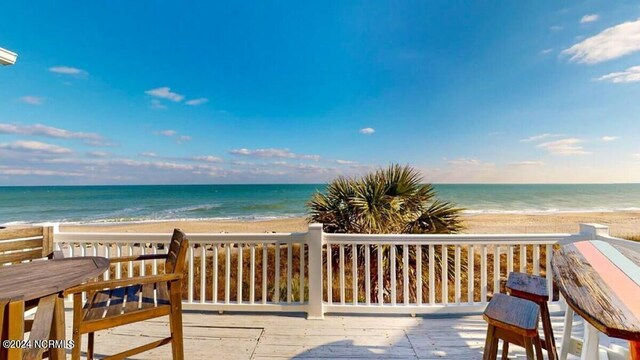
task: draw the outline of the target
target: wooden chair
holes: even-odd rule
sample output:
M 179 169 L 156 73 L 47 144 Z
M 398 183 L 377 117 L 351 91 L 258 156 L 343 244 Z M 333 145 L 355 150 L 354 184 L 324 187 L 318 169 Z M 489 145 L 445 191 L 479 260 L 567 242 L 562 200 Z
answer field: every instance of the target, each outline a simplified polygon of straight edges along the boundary
M 541 340 L 542 347 L 547 350 L 548 356 L 550 360 L 557 360 L 558 356 L 548 307 L 549 293 L 547 286 L 547 282 L 545 278 L 539 276 L 516 272 L 511 272 L 508 277 L 506 287 L 510 294 L 516 297 L 521 298 L 535 302 L 539 306 L 544 336 Z M 508 352 L 508 343 L 504 343 L 503 352 Z
M 15 227 L 15 228 L 0 229 L 0 265 L 10 264 L 46 258 L 52 259 L 62 257 L 62 253 L 58 251 L 53 251 L 53 227 Z
M 499 293 L 494 295 L 484 312 L 483 317 L 489 325 L 488 327 L 484 351 L 483 360 L 496 359 L 497 355 L 499 338 L 506 343 L 511 343 L 525 348 L 527 359 L 534 360 L 534 347 L 536 360 L 543 360 L 540 338 L 538 332 L 539 308 L 534 302 Z M 502 359 L 506 360 L 508 353 L 502 352 Z
M 93 359 L 94 351 L 94 332 L 118 326 L 146 320 L 169 314 L 170 326 L 170 336 L 105 358 L 106 359 L 122 359 L 166 344 L 171 342 L 173 359 L 180 360 L 184 358 L 182 331 L 182 282 L 188 242 L 184 233 L 175 228 L 167 254 L 132 256 L 109 259 L 111 263 L 119 264 L 121 262 L 160 259 L 165 259 L 165 274 L 129 278 L 89 283 L 67 290 L 64 294 L 73 294 L 73 339 L 76 345 L 72 351 L 72 360 L 79 360 L 81 353 L 80 345 L 82 334 L 88 334 L 88 344 L 87 359 Z M 87 292 L 87 301 L 83 308 L 82 299 L 82 292 Z
M 0 266 L 46 259 L 58 259 L 64 257 L 62 251 L 53 251 L 53 227 L 25 226 L 18 226 L 0 229 Z M 24 302 L 24 310 L 28 313 L 38 305 L 38 301 Z M 25 332 L 30 332 L 33 326 L 34 319 L 25 319 L 23 330 Z

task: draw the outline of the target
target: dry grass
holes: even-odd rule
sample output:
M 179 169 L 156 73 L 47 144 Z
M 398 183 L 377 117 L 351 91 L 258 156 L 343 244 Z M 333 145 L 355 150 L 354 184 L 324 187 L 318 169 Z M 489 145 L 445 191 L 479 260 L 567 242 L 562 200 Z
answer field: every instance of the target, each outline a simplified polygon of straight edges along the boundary
M 308 269 L 307 248 L 304 249 L 305 263 L 303 271 L 304 287 L 300 288 L 300 244 L 294 244 L 289 248 L 285 245 L 280 247 L 279 281 L 276 283 L 275 245 L 266 245 L 267 262 L 263 265 L 263 252 L 265 248 L 260 245 L 255 246 L 255 259 L 254 302 L 259 303 L 263 301 L 263 287 L 266 291 L 266 301 L 287 301 L 296 302 L 308 299 Z M 223 302 L 227 299 L 232 302 L 238 301 L 238 271 L 238 247 L 230 248 L 229 293 L 226 293 L 226 247 L 217 247 L 217 282 L 216 301 Z M 361 304 L 366 301 L 364 260 L 357 266 L 357 290 L 354 295 L 352 260 L 349 253 L 345 253 L 344 282 L 344 303 L 352 303 L 355 295 Z M 487 291 L 488 297 L 497 290 L 504 293 L 504 285 L 507 275 L 507 247 L 501 247 L 499 276 L 501 289 L 494 289 L 494 246 L 487 246 Z M 249 246 L 242 246 L 242 269 L 241 292 L 242 300 L 246 302 L 250 301 L 251 267 L 251 255 Z M 205 300 L 211 302 L 214 298 L 213 284 L 214 274 L 213 248 L 208 245 L 205 249 Z M 193 266 L 187 266 L 187 274 L 192 268 L 194 273 L 193 290 L 193 301 L 200 301 L 202 292 L 201 275 L 202 248 L 195 248 Z M 481 301 L 481 256 L 478 246 L 474 246 L 473 301 Z M 398 261 L 396 269 L 396 303 L 404 303 L 404 277 L 402 261 Z M 378 270 L 373 253 L 369 274 L 371 281 L 371 303 L 377 303 L 377 286 Z M 429 303 L 429 265 L 427 261 L 422 262 L 422 303 Z M 332 292 L 332 302 L 341 303 L 340 274 L 333 265 L 331 288 Z M 409 303 L 416 302 L 416 266 L 410 263 L 409 270 Z M 438 304 L 443 301 L 442 276 L 437 266 L 433 287 L 435 300 Z M 462 303 L 468 300 L 469 284 L 466 272 L 461 272 L 459 297 Z M 456 302 L 456 282 L 452 275 L 447 282 L 447 300 L 451 303 Z M 388 269 L 384 281 L 384 303 L 391 302 L 391 285 Z M 513 269 L 517 272 L 520 268 L 520 245 L 513 245 Z M 526 246 L 527 258 L 526 271 L 533 274 L 533 246 Z M 546 252 L 545 247 L 541 245 L 539 262 L 541 276 L 545 275 Z M 291 253 L 291 292 L 287 294 L 288 268 L 288 253 L 290 248 Z M 461 247 L 460 256 L 460 264 L 468 264 L 468 247 Z M 327 301 L 326 283 L 326 263 L 323 267 L 323 292 Z M 121 264 L 122 277 L 128 276 L 129 264 Z M 184 299 L 188 299 L 188 283 L 185 279 L 183 289 Z M 152 261 L 146 261 L 146 274 L 152 274 Z M 157 262 L 158 273 L 163 273 L 164 267 L 161 260 Z M 140 265 L 134 265 L 133 270 L 135 276 L 140 275 Z M 263 268 L 266 263 L 266 288 L 263 284 Z M 454 248 L 447 251 L 450 257 L 454 256 Z M 111 270 L 113 279 L 116 265 L 112 265 Z M 425 246 L 422 251 L 426 254 L 429 248 Z
M 629 240 L 634 241 L 640 242 L 640 234 L 626 234 L 622 235 L 618 235 L 614 236 L 617 237 Z

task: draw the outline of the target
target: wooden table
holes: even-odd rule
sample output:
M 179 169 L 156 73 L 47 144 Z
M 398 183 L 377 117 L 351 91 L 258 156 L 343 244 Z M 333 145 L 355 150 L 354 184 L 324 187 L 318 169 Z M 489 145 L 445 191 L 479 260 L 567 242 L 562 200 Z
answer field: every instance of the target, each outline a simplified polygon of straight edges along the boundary
M 608 336 L 629 340 L 631 360 L 640 360 L 640 253 L 625 247 L 597 240 L 578 242 L 566 245 L 554 254 L 552 265 L 554 279 L 569 306 L 585 320 L 585 342 L 582 349 L 582 359 L 598 358 L 598 330 Z
M 38 307 L 31 328 L 29 340 L 64 340 L 65 336 L 63 291 L 100 275 L 109 267 L 108 259 L 100 257 L 80 257 L 54 260 L 41 260 L 0 267 L 0 298 L 10 301 L 8 313 L 8 317 L 3 325 L 7 340 L 22 340 L 24 336 L 24 314 L 25 306 L 29 307 L 37 304 Z M 39 358 L 48 349 L 40 349 L 0 348 L 0 358 L 7 359 L 23 359 L 24 351 L 24 359 Z M 51 349 L 50 355 L 52 359 L 65 359 L 65 348 Z

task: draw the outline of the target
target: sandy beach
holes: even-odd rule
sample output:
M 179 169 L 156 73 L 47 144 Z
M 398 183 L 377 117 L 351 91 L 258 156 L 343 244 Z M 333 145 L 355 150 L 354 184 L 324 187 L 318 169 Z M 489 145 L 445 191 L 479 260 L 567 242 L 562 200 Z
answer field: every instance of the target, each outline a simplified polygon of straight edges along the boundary
M 467 233 L 574 233 L 578 231 L 579 223 L 597 223 L 609 226 L 612 234 L 617 236 L 640 235 L 640 212 L 590 212 L 586 213 L 525 214 L 465 214 L 464 219 Z M 188 220 L 118 224 L 62 225 L 61 230 L 66 231 L 116 232 L 168 232 L 177 227 L 187 232 L 227 232 L 231 233 L 254 232 L 297 232 L 306 230 L 306 220 L 301 217 L 264 221 L 192 221 Z

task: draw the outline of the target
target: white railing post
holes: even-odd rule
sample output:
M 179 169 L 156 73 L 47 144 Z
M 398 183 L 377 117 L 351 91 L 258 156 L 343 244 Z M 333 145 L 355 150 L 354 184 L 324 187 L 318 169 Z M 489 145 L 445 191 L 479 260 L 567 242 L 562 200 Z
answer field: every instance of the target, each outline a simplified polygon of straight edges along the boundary
M 584 236 L 587 240 L 595 240 L 599 236 L 609 236 L 609 228 L 610 227 L 598 224 L 592 224 L 582 223 L 578 226 L 580 226 L 580 235 Z
M 323 257 L 322 252 L 324 240 L 323 237 L 323 224 L 310 224 L 306 236 L 306 242 L 308 246 L 308 277 L 309 295 L 307 315 L 307 319 L 324 319 L 323 286 Z

